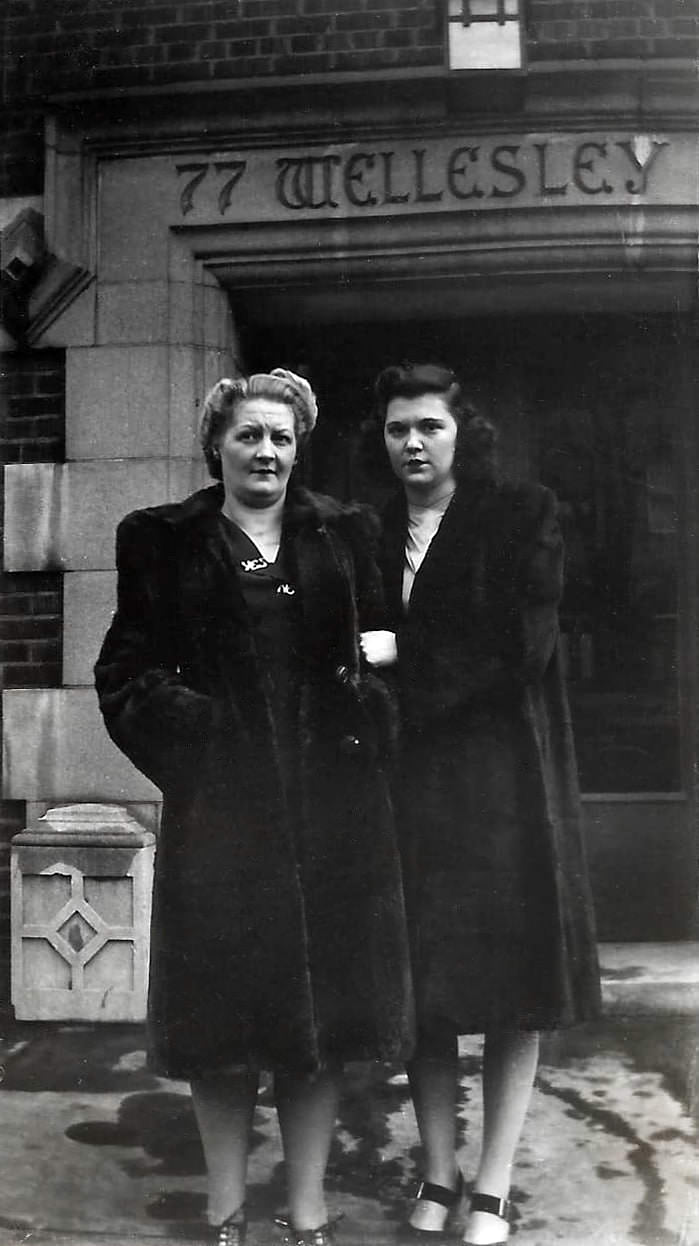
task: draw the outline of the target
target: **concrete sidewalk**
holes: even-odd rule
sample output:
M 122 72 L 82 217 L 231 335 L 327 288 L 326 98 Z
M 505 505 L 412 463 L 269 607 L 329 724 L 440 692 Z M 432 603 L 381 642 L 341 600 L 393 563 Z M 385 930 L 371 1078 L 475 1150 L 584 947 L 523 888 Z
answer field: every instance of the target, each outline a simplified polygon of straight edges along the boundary
M 697 1053 L 699 1038 L 699 946 L 603 947 L 605 1017 L 599 1024 L 546 1037 L 530 1115 L 516 1161 L 513 1194 L 516 1209 L 512 1240 L 524 1246 L 699 1246 L 699 1131 Z M 4 1081 L 0 1098 L 0 1246 L 189 1246 L 200 1241 L 205 1202 L 205 1173 L 187 1086 L 159 1079 L 146 1070 L 142 1027 L 25 1024 L 11 1026 L 3 1042 Z M 328 1180 L 331 1210 L 345 1213 L 338 1231 L 338 1246 L 402 1246 L 400 1224 L 411 1182 L 420 1166 L 414 1118 L 403 1070 L 350 1065 Z M 262 1086 L 252 1145 L 249 1188 L 250 1246 L 274 1246 L 280 1239 L 272 1219 L 284 1209 L 283 1167 L 270 1087 Z M 480 1041 L 468 1038 L 461 1050 L 460 1159 L 467 1180 L 475 1169 L 480 1125 Z

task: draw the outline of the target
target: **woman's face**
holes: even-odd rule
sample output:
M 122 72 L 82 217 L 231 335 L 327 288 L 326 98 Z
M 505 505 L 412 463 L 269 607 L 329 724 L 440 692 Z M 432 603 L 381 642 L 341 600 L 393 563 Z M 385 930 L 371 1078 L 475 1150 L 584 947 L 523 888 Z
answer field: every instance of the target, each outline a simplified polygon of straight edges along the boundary
M 384 426 L 384 439 L 393 471 L 409 492 L 437 494 L 441 487 L 455 484 L 453 470 L 458 426 L 440 394 L 429 393 L 414 397 L 395 397 L 388 404 Z
M 264 507 L 273 505 L 284 498 L 297 450 L 294 415 L 290 406 L 285 403 L 261 397 L 250 397 L 237 406 L 231 423 L 222 437 L 218 447 L 220 455 L 225 496 L 247 507 Z

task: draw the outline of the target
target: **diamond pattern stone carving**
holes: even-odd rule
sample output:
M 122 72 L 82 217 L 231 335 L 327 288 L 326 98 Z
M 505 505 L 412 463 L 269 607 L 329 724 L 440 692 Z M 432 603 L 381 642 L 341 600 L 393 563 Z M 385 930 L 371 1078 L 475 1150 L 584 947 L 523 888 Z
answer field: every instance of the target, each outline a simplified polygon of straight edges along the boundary
M 80 953 L 83 949 L 95 936 L 98 932 L 76 911 L 68 921 L 61 926 L 58 932 L 76 953 Z
M 154 834 L 143 829 L 125 810 L 113 806 L 85 805 L 51 809 L 35 826 L 14 837 L 12 847 L 12 939 L 13 1002 L 18 1020 L 142 1020 L 145 1014 Z

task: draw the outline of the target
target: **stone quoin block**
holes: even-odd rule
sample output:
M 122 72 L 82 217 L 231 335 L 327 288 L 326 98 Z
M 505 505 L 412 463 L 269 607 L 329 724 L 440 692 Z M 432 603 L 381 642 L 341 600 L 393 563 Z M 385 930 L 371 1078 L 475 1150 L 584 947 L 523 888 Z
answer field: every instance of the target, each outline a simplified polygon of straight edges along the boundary
M 167 502 L 169 483 L 187 478 L 187 470 L 164 459 L 151 459 L 55 464 L 12 464 L 5 468 L 5 507 L 4 566 L 6 571 L 62 569 L 67 570 L 108 569 L 114 567 L 114 534 L 118 522 L 130 509 Z
M 93 686 L 93 667 L 116 604 L 116 574 L 110 571 L 67 572 L 64 578 L 63 595 L 64 614 L 63 683 L 67 686 Z
M 164 343 L 168 340 L 168 287 L 166 281 L 153 281 L 135 282 L 126 281 L 100 284 L 98 291 L 98 309 L 99 345 L 129 344 L 140 345 Z
M 104 346 L 93 348 L 77 348 L 68 350 L 66 384 L 66 450 L 68 459 L 142 458 L 166 456 L 168 449 L 167 397 L 168 393 L 168 347 L 163 345 Z M 136 287 L 131 287 L 131 296 L 137 301 Z
M 100 252 L 99 270 L 101 282 L 120 282 L 162 280 L 167 276 L 169 244 L 167 232 L 162 230 L 160 214 L 154 207 L 163 188 L 154 184 L 148 165 L 141 160 L 132 160 L 123 168 L 120 162 L 102 167 L 101 174 L 100 216 L 99 226 Z
M 201 454 L 198 432 L 198 423 L 205 394 L 212 385 L 223 376 L 230 376 L 234 367 L 229 351 L 212 348 L 193 351 L 185 347 L 171 347 L 169 362 L 169 442 L 171 455 L 179 461 L 200 460 Z
M 72 688 L 27 688 L 4 690 L 2 703 L 4 729 L 3 752 L 4 797 L 10 799 L 60 802 L 105 800 L 119 803 L 160 800 L 160 791 L 135 768 L 113 743 L 106 732 L 98 706 L 96 693 L 91 687 Z

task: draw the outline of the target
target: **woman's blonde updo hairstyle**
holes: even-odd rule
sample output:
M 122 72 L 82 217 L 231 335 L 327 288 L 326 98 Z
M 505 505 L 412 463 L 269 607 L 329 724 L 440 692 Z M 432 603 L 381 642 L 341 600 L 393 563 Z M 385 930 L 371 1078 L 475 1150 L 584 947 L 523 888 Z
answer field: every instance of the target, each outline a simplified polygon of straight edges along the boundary
M 218 482 L 223 478 L 218 446 L 233 420 L 238 407 L 248 399 L 263 398 L 288 405 L 293 413 L 297 445 L 301 448 L 315 426 L 318 410 L 315 394 L 306 379 L 286 369 L 277 368 L 268 373 L 261 373 L 235 379 L 223 378 L 216 382 L 206 396 L 199 422 L 199 438 L 210 475 Z

